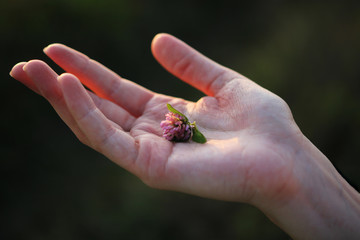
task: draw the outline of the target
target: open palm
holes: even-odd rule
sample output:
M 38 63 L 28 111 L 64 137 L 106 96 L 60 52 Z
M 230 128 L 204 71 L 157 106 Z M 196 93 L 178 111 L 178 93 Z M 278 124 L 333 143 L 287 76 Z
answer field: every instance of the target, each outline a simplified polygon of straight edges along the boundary
M 61 44 L 52 44 L 44 52 L 68 73 L 59 76 L 42 61 L 36 60 L 17 64 L 12 71 L 12 76 L 46 98 L 52 105 L 61 117 L 82 142 L 102 153 L 110 159 L 139 177 L 146 183 L 154 187 L 185 192 L 206 197 L 255 203 L 262 198 L 284 198 L 291 192 L 295 185 L 292 178 L 293 162 L 288 158 L 290 154 L 289 142 L 295 141 L 300 132 L 297 127 L 285 102 L 278 97 L 241 75 L 210 60 L 179 40 L 167 34 L 160 34 L 153 41 L 152 50 L 155 57 L 166 69 L 184 81 L 204 92 L 207 96 L 202 98 L 196 103 L 155 93 L 120 77 L 100 64 L 80 53 Z M 160 123 L 167 112 L 167 102 L 183 113 L 192 121 L 196 121 L 198 127 L 208 140 L 205 145 L 193 142 L 177 143 L 170 142 L 163 138 Z M 92 92 L 85 89 L 82 84 L 88 87 Z

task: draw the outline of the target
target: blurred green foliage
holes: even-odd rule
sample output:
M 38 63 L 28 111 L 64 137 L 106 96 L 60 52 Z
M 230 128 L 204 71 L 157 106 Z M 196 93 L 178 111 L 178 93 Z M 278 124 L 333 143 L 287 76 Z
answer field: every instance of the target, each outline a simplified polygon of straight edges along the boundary
M 124 77 L 143 85 L 151 90 L 196 101 L 203 94 L 168 74 L 151 56 L 150 47 L 151 40 L 157 32 L 168 32 L 182 39 L 209 57 L 241 73 L 285 99 L 291 107 L 296 121 L 306 136 L 325 153 L 345 178 L 358 190 L 360 186 L 359 140 L 360 66 L 360 5 L 358 1 L 307 2 L 303 1 L 171 1 L 159 0 L 152 1 L 138 0 L 3 0 L 1 4 L 0 25 L 0 60 L 3 113 L 1 119 L 1 190 L 0 239 L 7 239 L 288 239 L 287 235 L 270 222 L 259 210 L 244 204 L 222 202 L 204 199 L 183 194 L 150 189 L 133 176 L 92 150 L 80 144 L 46 101 L 9 77 L 8 72 L 15 63 L 36 58 L 46 60 L 59 73 L 63 72 L 42 54 L 41 49 L 53 42 L 61 42 L 81 51 L 99 61 Z

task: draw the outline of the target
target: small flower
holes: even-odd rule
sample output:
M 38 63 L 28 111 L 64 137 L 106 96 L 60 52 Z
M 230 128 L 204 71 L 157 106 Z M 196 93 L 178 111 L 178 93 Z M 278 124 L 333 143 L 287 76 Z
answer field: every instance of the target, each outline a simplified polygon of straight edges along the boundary
M 163 130 L 163 137 L 168 140 L 170 141 L 183 142 L 190 140 L 192 136 L 193 128 L 187 121 L 185 117 L 178 114 L 176 113 L 170 112 L 165 115 L 166 116 L 166 120 L 162 121 L 160 125 Z
M 206 143 L 206 139 L 204 135 L 196 128 L 196 122 L 190 123 L 187 117 L 183 114 L 177 110 L 173 108 L 170 104 L 166 104 L 169 111 L 166 115 L 166 120 L 162 121 L 160 125 L 163 131 L 163 137 L 170 141 L 181 142 L 185 142 L 191 139 L 195 142 L 202 143 Z

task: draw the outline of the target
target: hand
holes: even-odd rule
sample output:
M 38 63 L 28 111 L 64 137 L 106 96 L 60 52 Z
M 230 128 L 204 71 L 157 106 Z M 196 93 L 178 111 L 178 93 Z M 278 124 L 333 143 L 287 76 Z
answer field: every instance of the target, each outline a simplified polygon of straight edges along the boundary
M 206 197 L 233 200 L 249 201 L 255 196 L 254 187 L 248 186 L 255 184 L 257 188 L 268 192 L 269 178 L 273 189 L 286 187 L 292 164 L 281 155 L 286 154 L 279 142 L 286 143 L 287 139 L 299 134 L 286 105 L 281 99 L 240 75 L 215 63 L 196 52 L 182 42 L 168 35 L 157 36 L 152 45 L 153 54 L 163 66 L 181 79 L 195 86 L 208 95 L 196 103 L 154 93 L 118 76 L 101 65 L 74 50 L 59 44 L 51 45 L 44 52 L 66 71 L 74 75 L 64 74 L 58 77 L 45 63 L 35 60 L 17 65 L 12 72 L 13 76 L 47 98 L 63 119 L 82 142 L 102 153 L 115 162 L 138 176 L 150 186 L 182 191 Z M 208 140 L 207 144 L 189 143 L 173 143 L 163 139 L 160 124 L 167 110 L 167 102 L 183 112 L 191 121 L 195 121 Z M 92 90 L 95 94 L 85 90 L 80 81 Z
M 260 208 L 282 227 L 295 236 L 302 230 L 293 223 L 283 223 L 292 214 L 301 214 L 298 209 L 288 210 L 293 204 L 302 201 L 297 198 L 302 194 L 307 197 L 318 189 L 312 189 L 309 179 L 310 173 L 314 173 L 321 178 L 330 173 L 336 175 L 336 171 L 328 160 L 304 137 L 294 121 L 287 105 L 282 99 L 241 75 L 214 62 L 194 50 L 179 40 L 167 34 L 160 34 L 155 37 L 152 43 L 152 52 L 156 59 L 170 72 L 182 80 L 196 87 L 207 95 L 195 103 L 181 99 L 154 93 L 132 82 L 120 77 L 100 64 L 80 53 L 63 45 L 57 44 L 50 45 L 44 51 L 50 58 L 67 72 L 59 76 L 42 61 L 36 60 L 18 64 L 13 68 L 11 75 L 48 100 L 60 116 L 82 142 L 100 152 L 122 167 L 135 174 L 147 184 L 153 187 L 184 192 L 205 197 L 224 200 L 247 202 Z M 193 142 L 181 143 L 169 142 L 162 137 L 162 131 L 159 125 L 167 111 L 167 102 L 183 113 L 192 121 L 196 121 L 198 128 L 209 139 L 205 145 Z M 88 87 L 92 92 L 85 89 L 82 84 Z

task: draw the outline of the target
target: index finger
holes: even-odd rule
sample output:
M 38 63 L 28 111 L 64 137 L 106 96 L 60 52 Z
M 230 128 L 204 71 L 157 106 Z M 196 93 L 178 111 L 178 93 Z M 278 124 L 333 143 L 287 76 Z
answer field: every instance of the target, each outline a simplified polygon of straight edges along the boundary
M 44 49 L 45 54 L 50 57 L 53 61 L 66 71 L 73 74 L 78 77 L 81 82 L 93 91 L 99 96 L 114 102 L 122 107 L 135 116 L 141 115 L 146 104 L 150 100 L 154 93 L 133 82 L 122 78 L 101 64 L 91 59 L 85 55 L 73 49 L 61 44 L 52 44 Z

